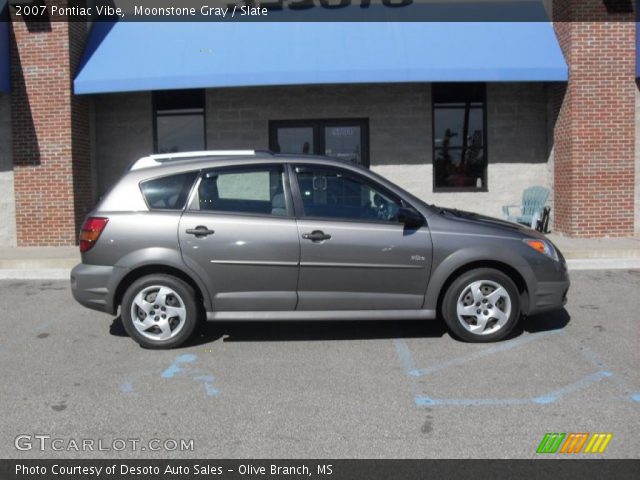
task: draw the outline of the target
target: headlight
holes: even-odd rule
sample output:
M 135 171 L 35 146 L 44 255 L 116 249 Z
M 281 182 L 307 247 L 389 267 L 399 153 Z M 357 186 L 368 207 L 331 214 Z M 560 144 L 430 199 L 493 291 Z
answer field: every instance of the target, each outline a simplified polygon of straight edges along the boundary
M 543 254 L 556 261 L 560 261 L 558 255 L 554 247 L 550 242 L 542 240 L 536 239 L 523 239 L 524 243 L 538 252 Z

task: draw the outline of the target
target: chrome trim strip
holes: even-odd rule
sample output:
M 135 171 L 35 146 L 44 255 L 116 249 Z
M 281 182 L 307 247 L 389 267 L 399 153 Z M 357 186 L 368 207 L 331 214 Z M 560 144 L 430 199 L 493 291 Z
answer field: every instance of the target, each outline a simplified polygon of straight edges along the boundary
M 227 260 L 210 260 L 210 263 L 216 264 L 233 265 L 247 265 L 270 266 L 298 266 L 298 262 L 293 261 L 289 262 L 283 261 L 257 261 Z
M 360 268 L 370 268 L 393 269 L 420 269 L 426 266 L 422 264 L 411 265 L 393 264 L 379 264 L 357 263 L 324 262 L 301 262 L 300 267 L 325 267 Z

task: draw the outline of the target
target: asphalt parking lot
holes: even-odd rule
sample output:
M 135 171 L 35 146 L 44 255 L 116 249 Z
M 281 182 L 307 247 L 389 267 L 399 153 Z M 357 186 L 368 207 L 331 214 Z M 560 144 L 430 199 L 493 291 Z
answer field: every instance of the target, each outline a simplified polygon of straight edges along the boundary
M 550 315 L 529 318 L 509 341 L 488 345 L 470 345 L 453 340 L 438 322 L 250 323 L 207 324 L 188 347 L 170 351 L 145 351 L 126 336 L 118 318 L 84 309 L 73 301 L 66 281 L 0 281 L 3 329 L 0 341 L 2 427 L 0 431 L 0 458 L 206 457 L 233 458 L 400 458 L 445 457 L 532 458 L 545 432 L 609 432 L 614 435 L 604 454 L 595 457 L 632 458 L 640 453 L 640 350 L 637 345 L 640 331 L 640 271 L 574 271 L 567 310 Z M 32 449 L 19 450 L 14 446 L 17 435 L 49 434 L 63 451 L 52 451 L 46 439 L 44 452 L 31 436 Z M 144 447 L 151 440 L 193 440 L 192 451 L 154 451 Z M 106 451 L 76 451 L 71 440 L 99 439 Z M 141 439 L 135 451 L 129 442 L 122 452 L 114 439 Z

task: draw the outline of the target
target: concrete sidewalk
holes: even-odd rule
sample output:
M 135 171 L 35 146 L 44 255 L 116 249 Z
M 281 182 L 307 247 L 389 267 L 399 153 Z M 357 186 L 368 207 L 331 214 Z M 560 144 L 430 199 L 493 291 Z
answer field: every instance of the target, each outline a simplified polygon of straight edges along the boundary
M 77 245 L 68 247 L 28 247 L 6 248 L 0 249 L 0 279 L 68 279 L 71 268 L 80 262 L 80 253 Z
M 566 257 L 571 270 L 600 269 L 640 269 L 640 237 L 588 239 L 567 238 L 556 234 L 547 235 Z M 80 254 L 77 246 L 69 247 L 29 247 L 7 248 L 0 250 L 0 279 L 68 279 L 70 269 L 80 261 Z
M 566 258 L 570 270 L 607 269 L 640 269 L 640 237 L 606 238 L 591 239 L 571 238 L 552 233 L 547 236 L 558 248 Z

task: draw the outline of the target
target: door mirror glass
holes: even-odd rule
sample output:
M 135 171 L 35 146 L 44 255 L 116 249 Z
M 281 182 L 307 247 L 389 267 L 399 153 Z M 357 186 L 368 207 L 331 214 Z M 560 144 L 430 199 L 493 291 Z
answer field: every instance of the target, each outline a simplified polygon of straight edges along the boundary
M 399 222 L 403 223 L 407 227 L 412 228 L 416 228 L 421 226 L 424 224 L 424 220 L 421 214 L 411 207 L 401 207 L 398 212 L 398 218 Z

